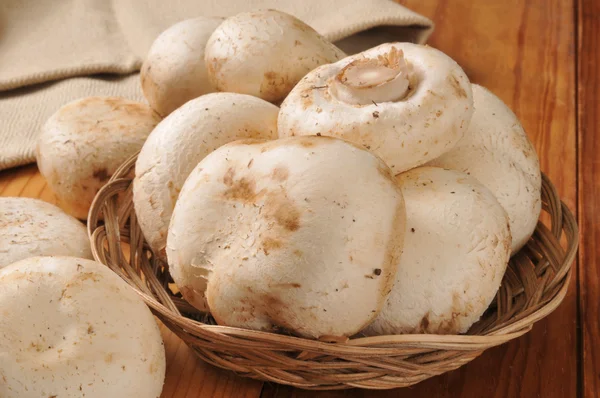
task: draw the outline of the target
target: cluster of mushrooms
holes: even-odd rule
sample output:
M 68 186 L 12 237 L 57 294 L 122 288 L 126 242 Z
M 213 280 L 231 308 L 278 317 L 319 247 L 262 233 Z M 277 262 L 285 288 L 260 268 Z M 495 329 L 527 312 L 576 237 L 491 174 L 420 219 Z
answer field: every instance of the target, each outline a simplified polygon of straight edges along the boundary
M 0 198 L 0 306 L 4 313 L 0 333 L 0 379 L 0 395 L 8 397 L 118 396 L 159 397 L 165 372 L 164 349 L 156 323 L 140 298 L 106 267 L 93 261 L 85 226 L 73 217 L 85 220 L 95 194 L 126 159 L 140 150 L 133 181 L 133 199 L 137 220 L 154 255 L 164 261 L 180 293 L 192 305 L 211 314 L 220 325 L 268 331 L 285 331 L 302 337 L 339 342 L 351 336 L 411 333 L 457 334 L 466 332 L 484 313 L 497 292 L 510 257 L 525 244 L 535 229 L 541 208 L 541 179 L 538 158 L 518 119 L 504 103 L 485 88 L 470 83 L 462 68 L 448 56 L 432 47 L 406 43 L 387 43 L 349 57 L 297 18 L 274 10 L 238 14 L 229 18 L 195 18 L 176 24 L 157 37 L 141 70 L 141 86 L 149 105 L 116 97 L 89 97 L 64 105 L 46 123 L 40 135 L 37 153 L 38 167 L 68 213 L 35 199 Z

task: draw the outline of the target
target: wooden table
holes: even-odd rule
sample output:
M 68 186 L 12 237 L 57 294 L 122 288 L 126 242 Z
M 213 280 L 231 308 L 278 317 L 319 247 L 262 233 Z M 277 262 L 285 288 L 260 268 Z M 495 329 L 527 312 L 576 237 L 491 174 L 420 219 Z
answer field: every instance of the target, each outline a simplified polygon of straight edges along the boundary
M 510 343 L 488 351 L 463 368 L 428 380 L 413 387 L 382 392 L 357 390 L 317 393 L 241 378 L 232 373 L 215 368 L 198 360 L 180 340 L 163 327 L 168 366 L 163 397 L 340 397 L 344 396 L 369 397 L 600 397 L 600 265 L 595 244 L 600 236 L 600 207 L 600 162 L 595 151 L 600 151 L 600 78 L 600 54 L 597 49 L 600 26 L 600 2 L 593 0 L 479 0 L 402 0 L 403 4 L 433 20 L 437 27 L 429 43 L 447 53 L 461 64 L 472 81 L 488 87 L 506 102 L 520 118 L 540 156 L 542 170 L 550 176 L 566 204 L 578 214 L 582 240 L 576 276 L 562 305 L 551 315 L 536 325 L 530 333 Z M 0 173 L 0 195 L 36 197 L 55 203 L 55 198 L 34 165 Z

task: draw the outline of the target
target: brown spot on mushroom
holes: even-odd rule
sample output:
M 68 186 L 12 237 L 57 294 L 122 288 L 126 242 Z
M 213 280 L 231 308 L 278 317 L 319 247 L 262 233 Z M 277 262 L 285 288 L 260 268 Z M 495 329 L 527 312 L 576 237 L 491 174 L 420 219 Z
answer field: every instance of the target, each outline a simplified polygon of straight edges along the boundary
M 294 46 L 298 46 L 302 44 L 299 40 L 295 40 L 294 45 Z
M 289 171 L 287 167 L 282 165 L 278 166 L 274 169 L 272 174 L 272 178 L 277 181 L 282 182 L 288 179 L 289 175 Z
M 291 231 L 296 231 L 300 226 L 300 213 L 293 202 L 293 201 L 288 198 L 286 194 L 283 192 L 270 193 L 265 200 L 265 217 L 274 219 L 277 224 L 286 230 Z
M 235 171 L 233 168 L 229 168 L 225 174 L 223 178 L 223 182 L 225 185 L 232 186 L 233 184 L 233 180 L 235 176 Z
M 260 91 L 261 97 L 269 101 L 277 101 L 287 94 L 295 86 L 295 81 L 291 80 L 288 76 L 280 74 L 274 71 L 269 71 L 264 73 L 263 81 L 261 82 Z
M 316 146 L 316 144 L 315 140 L 310 138 L 311 137 L 302 136 L 304 137 L 299 137 L 297 140 L 298 144 L 303 147 L 308 148 Z
M 454 90 L 455 93 L 457 97 L 462 98 L 467 98 L 467 94 L 460 84 L 459 80 L 453 75 L 455 74 L 450 74 L 447 79 Z
M 234 200 L 247 203 L 252 203 L 256 201 L 258 195 L 255 191 L 255 182 L 246 178 L 242 178 L 236 181 L 233 181 L 232 178 L 227 176 L 227 173 L 224 179 L 224 183 L 230 187 L 222 194 L 225 199 Z
M 429 312 L 427 312 L 423 317 L 420 322 L 419 327 L 419 331 L 422 332 L 427 332 L 428 327 L 430 322 L 429 319 Z
M 273 284 L 269 284 L 269 287 L 278 288 L 301 288 L 302 285 L 299 283 L 295 283 L 283 283 Z
M 283 244 L 280 240 L 275 239 L 271 238 L 265 238 L 262 243 L 262 249 L 265 255 L 269 255 L 270 251 L 281 248 Z
M 103 182 L 109 179 L 110 175 L 109 177 L 108 170 L 105 168 L 100 168 L 102 169 L 95 170 L 92 175 L 93 175 L 94 178 L 101 182 Z
M 113 359 L 113 354 L 111 353 L 105 355 L 104 360 L 107 363 L 111 363 Z
M 252 167 L 254 159 L 253 158 L 248 162 L 247 167 L 248 169 Z
M 303 253 L 302 252 L 301 250 L 295 249 L 293 252 L 294 255 L 298 257 L 301 257 Z

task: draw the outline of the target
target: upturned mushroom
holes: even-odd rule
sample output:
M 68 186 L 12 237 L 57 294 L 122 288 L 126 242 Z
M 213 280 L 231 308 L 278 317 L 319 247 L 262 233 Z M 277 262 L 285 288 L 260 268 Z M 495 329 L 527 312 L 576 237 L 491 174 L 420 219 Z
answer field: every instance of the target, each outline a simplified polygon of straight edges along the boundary
M 216 91 L 215 87 L 209 81 L 204 59 L 204 50 L 209 37 L 212 33 L 223 20 L 223 18 L 213 17 L 199 17 L 182 21 L 172 26 L 159 35 L 150 48 L 148 55 L 142 66 L 140 74 L 142 90 L 151 107 L 157 112 L 164 117 L 186 102 L 203 94 Z
M 54 205 L 36 199 L 11 197 L 2 197 L 0 201 L 0 268 L 29 257 L 38 256 L 69 256 L 93 259 L 87 232 L 83 224 Z
M 475 179 L 461 172 L 431 167 L 421 167 L 396 176 L 406 202 L 406 232 L 404 250 L 399 262 L 395 283 L 384 307 L 378 317 L 364 332 L 368 335 L 415 333 L 446 334 L 464 333 L 477 321 L 488 307 L 499 287 L 509 259 L 511 238 L 507 215 L 492 193 Z
M 141 148 L 144 142 L 161 117 L 147 105 L 118 97 L 87 97 L 70 103 L 60 108 L 44 125 L 37 141 L 37 161 L 39 169 L 58 198 L 62 207 L 77 218 L 86 219 L 91 204 L 98 190 L 103 186 L 122 163 Z
M 140 297 L 122 280 L 105 266 L 93 261 L 69 257 L 31 257 L 0 269 L 0 311 L 3 315 L 0 324 L 0 396 L 4 398 L 71 397 L 88 397 L 92 398 L 123 397 L 155 398 L 160 396 L 165 374 L 165 352 L 159 329 L 153 316 Z
M 460 140 L 456 147 L 431 162 L 430 165 L 448 168 L 464 172 L 476 178 L 494 194 L 509 215 L 512 237 L 511 249 L 513 254 L 523 247 L 535 230 L 541 210 L 541 175 L 538 157 L 519 120 L 509 108 L 495 95 L 483 87 L 473 84 L 474 103 L 476 108 L 465 136 Z
M 336 63 L 321 66 L 306 75 L 294 88 L 281 105 L 278 127 L 280 137 L 303 135 L 327 135 L 345 139 L 369 149 L 381 157 L 391 168 L 395 174 L 423 164 L 439 156 L 452 148 L 465 133 L 473 111 L 473 100 L 469 80 L 459 65 L 445 54 L 431 47 L 408 43 L 387 43 L 348 57 Z
M 164 253 L 168 226 L 175 203 L 185 180 L 194 167 L 208 154 L 224 144 L 243 138 L 254 138 L 273 139 L 277 138 L 276 126 L 279 107 L 255 97 L 233 93 L 211 93 L 190 101 L 163 120 L 150 135 L 138 157 L 133 185 L 133 198 L 136 214 L 143 233 L 151 248 L 162 258 L 166 260 Z
M 271 102 L 277 102 L 283 99 L 302 77 L 317 66 L 334 62 L 346 56 L 342 51 L 319 34 L 312 28 L 293 16 L 276 10 L 261 10 L 263 11 L 241 13 L 227 19 L 213 32 L 206 46 L 205 57 L 209 77 L 218 90 L 253 95 Z
M 189 176 L 177 201 L 169 229 L 167 251 L 171 275 L 186 300 L 198 308 L 208 308 L 219 324 L 266 331 L 282 328 L 301 336 L 326 339 L 352 335 L 368 325 L 378 314 L 392 285 L 403 242 L 405 215 L 402 196 L 388 167 L 377 157 L 344 141 L 326 137 L 295 137 L 267 142 L 255 141 L 239 141 L 225 145 L 203 159 Z

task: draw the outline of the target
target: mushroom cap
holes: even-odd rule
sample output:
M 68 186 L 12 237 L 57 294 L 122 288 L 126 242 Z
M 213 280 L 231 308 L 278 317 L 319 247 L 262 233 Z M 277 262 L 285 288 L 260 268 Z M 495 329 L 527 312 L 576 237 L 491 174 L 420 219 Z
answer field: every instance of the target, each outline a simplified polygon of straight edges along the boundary
M 209 81 L 204 59 L 205 46 L 211 34 L 224 19 L 217 17 L 199 17 L 179 22 L 162 32 L 152 44 L 147 57 L 142 66 L 140 74 L 142 90 L 151 107 L 157 112 L 164 117 L 188 101 L 199 96 L 217 90 Z
M 345 55 L 342 51 L 319 34 L 312 28 L 293 16 L 276 10 L 260 10 L 262 11 L 240 13 L 227 19 L 213 32 L 206 46 L 205 57 L 209 77 L 218 90 L 248 94 L 273 102 L 281 101 L 302 77 L 317 66 L 333 62 L 342 59 Z
M 219 324 L 259 330 L 272 330 L 282 327 L 298 335 L 314 338 L 349 336 L 359 331 L 376 317 L 394 280 L 395 265 L 402 249 L 405 219 L 403 199 L 388 167 L 379 158 L 345 141 L 324 137 L 296 137 L 266 142 L 240 141 L 225 145 L 205 158 L 188 177 L 175 208 L 169 229 L 167 251 L 171 275 L 185 298 L 197 308 L 208 308 Z
M 511 237 L 506 213 L 491 192 L 475 179 L 461 172 L 431 167 L 421 167 L 397 176 L 406 204 L 406 230 L 404 250 L 399 262 L 395 284 L 380 315 L 364 332 L 369 335 L 412 333 L 453 334 L 466 332 L 482 315 L 493 299 L 500 285 L 509 259 Z
M 187 176 L 206 155 L 229 142 L 245 138 L 276 139 L 277 134 L 276 130 L 278 107 L 261 99 L 247 95 L 232 93 L 212 93 L 190 101 L 163 120 L 149 136 L 138 157 L 133 185 L 133 201 L 139 224 L 146 239 L 154 252 L 165 259 L 164 252 L 168 227 L 176 200 Z
M 108 180 L 121 164 L 140 149 L 149 134 L 161 118 L 148 105 L 118 97 L 86 97 L 65 105 L 52 115 L 42 128 L 37 144 L 37 162 L 40 171 L 66 210 L 77 218 L 86 219 L 91 204 L 97 192 Z
M 318 134 L 342 138 L 367 148 L 381 157 L 396 174 L 425 163 L 439 156 L 453 147 L 463 135 L 467 128 L 473 111 L 472 93 L 468 78 L 458 64 L 442 52 L 431 47 L 409 43 L 386 43 L 332 64 L 320 66 L 306 75 L 294 88 L 282 103 L 278 123 L 279 137 Z M 365 58 L 387 63 L 401 51 L 410 71 L 408 94 L 399 100 L 359 104 L 343 102 L 333 90 L 336 86 L 335 81 L 348 65 L 363 62 Z M 395 80 L 388 82 L 392 88 L 402 90 L 401 81 Z M 380 96 L 381 92 L 373 91 L 371 86 L 370 94 Z M 368 93 L 360 96 L 368 98 Z
M 3 197 L 0 201 L 0 268 L 29 257 L 38 256 L 69 256 L 92 259 L 90 244 L 85 226 L 78 220 L 67 214 L 57 207 L 44 201 L 29 198 Z
M 509 215 L 512 238 L 512 255 L 523 247 L 535 230 L 541 210 L 541 175 L 538 157 L 520 122 L 513 112 L 495 95 L 479 85 L 473 84 L 473 95 L 476 109 L 466 134 L 453 149 L 428 164 L 448 168 L 465 172 L 476 178 L 494 194 Z
M 159 329 L 151 313 L 142 300 L 124 281 L 102 264 L 93 261 L 69 257 L 31 257 L 0 269 L 0 310 L 3 314 L 0 324 L 0 381 L 0 396 L 8 398 L 49 397 L 128 397 L 155 398 L 160 396 L 165 373 L 165 352 Z

